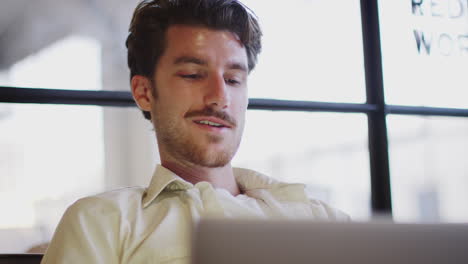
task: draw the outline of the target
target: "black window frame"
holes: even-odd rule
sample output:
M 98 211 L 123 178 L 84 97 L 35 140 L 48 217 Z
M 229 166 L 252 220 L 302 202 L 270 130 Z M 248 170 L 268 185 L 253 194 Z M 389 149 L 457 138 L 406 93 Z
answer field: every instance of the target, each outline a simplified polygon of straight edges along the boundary
M 366 114 L 368 119 L 368 136 L 371 183 L 371 203 L 372 213 L 376 215 L 384 214 L 391 217 L 392 211 L 387 127 L 386 120 L 387 114 L 406 115 L 431 116 L 468 117 L 468 109 L 391 105 L 385 103 L 380 36 L 380 29 L 378 9 L 378 0 L 361 0 L 361 17 L 366 88 L 366 103 L 343 103 L 308 101 L 302 101 L 250 98 L 248 110 L 294 111 L 315 112 L 360 113 Z M 87 105 L 123 107 L 136 107 L 130 92 L 114 91 L 95 91 L 46 89 L 0 86 L 0 103 L 23 103 L 46 104 Z

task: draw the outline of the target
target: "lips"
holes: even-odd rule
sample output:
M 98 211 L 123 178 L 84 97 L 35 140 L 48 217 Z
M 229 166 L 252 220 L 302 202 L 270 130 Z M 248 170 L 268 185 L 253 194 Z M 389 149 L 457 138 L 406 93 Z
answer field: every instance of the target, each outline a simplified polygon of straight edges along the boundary
M 224 125 L 217 123 L 205 120 L 201 120 L 203 121 L 195 121 L 196 123 L 206 125 L 217 127 L 224 127 Z
M 216 128 L 231 128 L 234 126 L 233 125 L 226 121 L 215 117 L 197 117 L 193 119 L 193 122 L 200 125 Z

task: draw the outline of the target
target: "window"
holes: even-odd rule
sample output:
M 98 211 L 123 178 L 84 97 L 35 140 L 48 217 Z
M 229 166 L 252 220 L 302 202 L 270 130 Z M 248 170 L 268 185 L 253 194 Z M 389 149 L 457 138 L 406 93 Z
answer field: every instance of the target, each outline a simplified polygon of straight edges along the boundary
M 465 160 L 467 111 L 452 109 L 441 109 L 433 107 L 466 108 L 468 95 L 466 72 L 468 65 L 468 2 L 456 0 L 444 1 L 435 0 L 427 1 L 423 0 L 397 1 L 379 0 L 381 19 L 381 35 L 385 93 L 392 114 L 392 107 L 398 109 L 400 105 L 409 106 L 421 110 L 420 113 L 428 116 L 404 116 L 388 115 L 390 162 L 392 189 L 392 199 L 394 207 L 394 219 L 402 221 L 425 221 L 466 222 L 468 218 L 468 210 L 455 206 L 466 201 L 466 189 L 460 186 L 467 186 L 466 175 L 468 171 Z M 436 112 L 447 117 L 437 117 Z

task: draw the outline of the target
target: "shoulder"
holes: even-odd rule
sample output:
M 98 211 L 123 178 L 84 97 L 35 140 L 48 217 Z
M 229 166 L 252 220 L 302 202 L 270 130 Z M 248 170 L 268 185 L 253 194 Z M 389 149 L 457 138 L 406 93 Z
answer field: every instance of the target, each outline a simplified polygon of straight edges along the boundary
M 350 216 L 344 212 L 338 209 L 333 207 L 326 203 L 322 201 L 317 199 L 309 198 L 310 205 L 312 210 L 316 216 L 317 216 L 321 219 L 318 220 L 342 221 L 346 222 L 351 220 Z
M 139 204 L 141 204 L 141 198 L 145 190 L 144 188 L 125 188 L 118 190 L 112 191 L 79 199 L 66 210 L 56 229 L 52 240 L 43 259 L 43 263 L 117 263 L 119 254 L 122 247 L 122 241 L 127 233 L 123 232 L 131 212 L 136 212 Z
M 123 214 L 127 214 L 129 210 L 133 210 L 141 206 L 142 197 L 146 189 L 142 187 L 130 187 L 128 188 L 124 188 L 107 192 L 82 198 L 73 203 L 65 212 L 65 216 L 82 217 L 88 215 L 92 215 L 96 217 L 110 216 Z
M 334 221 L 350 221 L 350 216 L 342 211 L 331 206 L 319 199 L 312 198 L 310 186 L 300 183 L 288 183 L 279 181 L 263 174 L 249 169 L 239 168 L 234 168 L 234 172 L 237 182 L 241 188 L 248 191 L 252 189 L 256 190 L 261 189 L 267 189 L 277 198 L 282 199 L 280 200 L 296 201 L 303 203 L 310 207 L 312 214 L 317 220 Z

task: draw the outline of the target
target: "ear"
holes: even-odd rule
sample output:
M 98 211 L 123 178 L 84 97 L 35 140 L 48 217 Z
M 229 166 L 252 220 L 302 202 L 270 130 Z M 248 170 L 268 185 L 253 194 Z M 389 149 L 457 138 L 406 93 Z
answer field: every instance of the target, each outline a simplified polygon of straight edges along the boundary
M 153 99 L 152 88 L 150 80 L 146 77 L 140 75 L 136 75 L 132 77 L 131 82 L 131 88 L 133 97 L 136 103 L 140 109 L 146 111 L 150 111 L 151 109 L 151 102 Z

